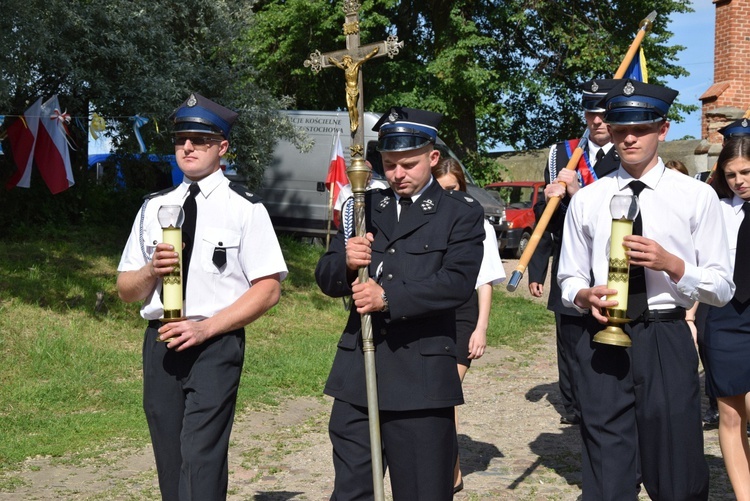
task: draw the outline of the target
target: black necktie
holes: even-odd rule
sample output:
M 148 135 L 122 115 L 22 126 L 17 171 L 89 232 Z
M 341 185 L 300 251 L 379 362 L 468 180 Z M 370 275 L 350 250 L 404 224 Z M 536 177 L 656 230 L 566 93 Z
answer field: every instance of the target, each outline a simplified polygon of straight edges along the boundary
M 750 298 L 750 259 L 746 256 L 750 255 L 750 202 L 745 202 L 742 207 L 744 213 L 744 217 L 738 231 L 733 279 L 736 286 L 734 298 L 741 303 L 747 302 Z
M 648 309 L 648 299 L 646 287 L 645 272 L 643 266 L 635 266 L 631 265 L 629 272 L 629 280 L 627 318 L 634 320 L 638 318 L 642 313 Z M 642 235 L 642 206 L 633 224 L 633 235 Z M 629 184 L 633 194 L 637 198 L 642 191 L 646 186 L 642 181 L 634 181 Z
M 595 156 L 596 158 L 596 163 L 598 163 L 605 155 L 603 148 L 600 148 L 597 152 Z
M 399 222 L 401 217 L 405 215 L 409 208 L 412 204 L 412 201 L 410 197 L 401 197 L 399 200 L 400 209 Z
M 183 241 L 184 245 L 183 254 L 183 297 L 185 297 L 186 287 L 191 257 L 193 248 L 197 213 L 196 197 L 200 190 L 198 183 L 191 183 L 189 190 L 189 195 L 184 201 L 183 208 L 185 219 L 182 228 Z

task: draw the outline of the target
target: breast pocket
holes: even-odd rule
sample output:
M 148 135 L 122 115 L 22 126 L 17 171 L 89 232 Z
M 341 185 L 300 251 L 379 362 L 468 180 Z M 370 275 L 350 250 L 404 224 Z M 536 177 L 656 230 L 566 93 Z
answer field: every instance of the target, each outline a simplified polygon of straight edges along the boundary
M 163 242 L 163 233 L 160 228 L 156 228 L 147 233 L 144 234 L 143 241 L 143 251 L 145 252 L 147 260 L 150 261 L 155 253 L 157 244 Z
M 403 248 L 405 255 L 405 264 L 404 269 L 407 276 L 413 279 L 419 280 L 427 278 L 431 276 L 441 267 L 444 255 L 447 248 L 447 242 L 443 239 L 438 238 L 434 235 L 420 238 L 412 238 L 405 241 Z
M 240 234 L 231 230 L 219 228 L 209 228 L 204 231 L 201 252 L 201 263 L 203 270 L 209 273 L 224 275 L 229 274 L 239 266 L 238 262 L 239 256 Z

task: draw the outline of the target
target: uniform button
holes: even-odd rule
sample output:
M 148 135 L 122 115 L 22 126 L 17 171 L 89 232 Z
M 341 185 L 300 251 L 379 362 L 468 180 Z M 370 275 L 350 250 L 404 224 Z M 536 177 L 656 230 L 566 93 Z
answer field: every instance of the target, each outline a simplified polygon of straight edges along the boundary
M 388 251 L 389 254 L 394 254 L 396 252 L 394 248 L 390 248 Z
M 385 328 L 381 328 L 381 335 L 385 336 L 387 333 L 387 329 Z
M 429 245 L 427 244 L 425 244 L 424 247 L 425 250 L 429 249 Z
M 340 286 L 342 285 L 342 281 L 336 281 L 336 285 Z
M 404 316 L 402 317 L 401 318 L 402 322 L 403 321 L 407 320 L 407 318 L 408 317 Z
M 219 241 L 221 242 L 218 242 L 219 247 L 223 247 L 223 242 Z
M 153 242 L 153 245 L 157 245 L 158 243 L 157 239 L 156 241 L 155 239 Z
M 449 346 L 445 346 L 444 349 L 447 353 L 448 352 L 450 351 L 450 347 Z
M 390 281 L 391 280 L 393 279 L 393 275 L 392 274 L 388 274 L 386 277 L 386 279 Z

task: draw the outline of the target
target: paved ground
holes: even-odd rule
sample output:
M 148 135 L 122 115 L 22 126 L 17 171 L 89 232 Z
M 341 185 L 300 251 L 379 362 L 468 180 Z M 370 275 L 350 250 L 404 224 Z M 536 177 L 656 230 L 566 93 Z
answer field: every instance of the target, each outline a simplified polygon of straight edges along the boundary
M 520 353 L 503 349 L 493 349 L 473 365 L 465 381 L 466 404 L 460 408 L 459 443 L 466 488 L 454 498 L 460 500 L 576 500 L 580 494 L 580 443 L 578 427 L 559 425 L 560 402 L 558 393 L 554 333 L 549 332 L 545 342 L 532 353 Z M 326 427 L 330 401 L 323 397 L 285 401 L 279 408 L 248 411 L 236 419 L 230 451 L 230 501 L 269 501 L 328 500 L 332 487 L 333 475 Z M 17 475 L 3 478 L 5 486 L 12 480 L 16 487 L 13 492 L 0 492 L 0 500 L 128 500 L 159 499 L 152 454 L 148 446 L 134 450 L 113 448 L 87 461 L 69 462 L 44 458 L 29 459 Z M 705 431 L 706 455 L 712 474 L 712 500 L 733 500 L 721 457 L 716 430 Z M 516 293 L 526 295 L 526 279 Z M 505 263 L 508 270 L 515 268 L 515 261 Z M 387 500 L 391 498 L 386 481 Z

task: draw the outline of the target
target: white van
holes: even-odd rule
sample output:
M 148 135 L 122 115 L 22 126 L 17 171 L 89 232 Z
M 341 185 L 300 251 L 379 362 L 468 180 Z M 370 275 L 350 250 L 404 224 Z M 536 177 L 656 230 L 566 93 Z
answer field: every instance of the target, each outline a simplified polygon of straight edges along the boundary
M 310 237 L 324 237 L 328 231 L 329 195 L 325 182 L 336 137 L 340 135 L 346 163 L 350 164 L 350 151 L 349 117 L 347 112 L 309 111 L 295 111 L 283 110 L 285 115 L 300 128 L 305 130 L 314 143 L 310 151 L 302 153 L 291 142 L 280 140 L 275 149 L 272 161 L 265 171 L 259 194 L 270 215 L 276 231 Z M 494 226 L 499 238 L 505 229 L 504 208 L 497 200 L 475 184 L 468 172 L 463 168 L 469 182 L 468 193 L 484 206 L 485 215 Z M 367 111 L 364 117 L 364 126 L 366 158 L 373 166 L 373 177 L 383 179 L 383 173 L 380 155 L 376 150 L 377 133 L 371 130 L 381 115 Z M 452 154 L 438 137 L 438 144 Z M 331 225 L 332 233 L 336 229 Z

